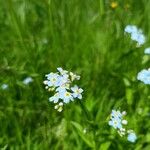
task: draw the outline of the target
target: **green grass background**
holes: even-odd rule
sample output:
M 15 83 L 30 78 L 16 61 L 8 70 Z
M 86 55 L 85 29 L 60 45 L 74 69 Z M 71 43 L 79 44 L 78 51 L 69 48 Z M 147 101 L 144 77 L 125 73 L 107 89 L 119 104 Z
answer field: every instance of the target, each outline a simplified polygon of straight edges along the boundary
M 149 86 L 137 81 L 136 76 L 141 69 L 149 67 L 150 57 L 144 55 L 144 48 L 150 46 L 149 42 L 150 32 L 150 1 L 146 0 L 124 0 L 126 1 L 118 0 L 118 6 L 114 9 L 110 8 L 111 0 L 13 0 L 0 0 L 0 86 L 4 83 L 9 84 L 9 88 L 5 90 L 0 89 L 0 148 L 3 150 L 67 150 L 88 150 L 92 149 L 88 141 L 93 142 L 93 135 L 90 127 L 90 123 L 86 121 L 86 117 L 83 113 L 82 109 L 77 101 L 71 103 L 65 106 L 64 110 L 61 114 L 54 110 L 54 105 L 48 102 L 49 93 L 45 90 L 43 85 L 44 75 L 50 72 L 55 72 L 57 67 L 62 67 L 67 70 L 72 71 L 81 75 L 81 79 L 78 84 L 84 89 L 83 101 L 83 105 L 87 107 L 95 123 L 94 127 L 95 133 L 96 149 L 101 150 L 150 150 L 150 105 Z M 127 111 L 128 127 L 134 129 L 139 139 L 134 144 L 130 143 L 123 137 L 121 138 L 112 128 L 108 126 L 107 119 L 113 108 Z M 138 49 L 135 42 L 131 41 L 129 36 L 124 34 L 124 27 L 129 24 L 134 24 L 141 28 L 147 38 L 147 43 Z M 22 81 L 26 76 L 31 76 L 35 81 L 29 85 L 25 86 Z M 82 133 L 82 129 L 86 129 L 87 133 Z

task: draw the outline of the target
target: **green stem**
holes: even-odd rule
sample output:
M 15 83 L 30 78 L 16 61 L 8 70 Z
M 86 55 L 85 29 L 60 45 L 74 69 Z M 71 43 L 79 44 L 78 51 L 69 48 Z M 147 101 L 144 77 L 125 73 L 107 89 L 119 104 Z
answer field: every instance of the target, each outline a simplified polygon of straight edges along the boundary
M 87 119 L 88 123 L 90 123 L 91 129 L 92 127 L 93 136 L 95 144 L 94 146 L 94 150 L 97 150 L 97 143 L 96 145 L 97 141 L 96 143 L 97 140 L 95 127 L 94 120 L 87 108 L 86 109 L 85 104 L 84 106 L 81 100 L 79 100 L 79 103 L 81 107 L 83 112 L 85 115 Z
M 102 0 L 100 0 L 100 15 L 102 16 L 104 13 L 104 1 Z
M 88 122 L 91 122 L 92 121 L 91 116 L 88 110 L 85 106 L 86 105 L 82 105 L 84 104 L 80 101 L 82 100 L 79 100 L 79 103 L 82 109 L 82 110 L 84 113 L 86 117 Z

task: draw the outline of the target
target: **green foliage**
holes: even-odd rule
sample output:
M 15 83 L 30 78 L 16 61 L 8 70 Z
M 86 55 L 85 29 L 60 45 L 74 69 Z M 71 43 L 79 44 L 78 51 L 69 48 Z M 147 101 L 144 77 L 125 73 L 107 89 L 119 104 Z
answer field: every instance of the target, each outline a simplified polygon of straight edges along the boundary
M 149 46 L 150 26 L 150 17 L 149 13 L 150 7 L 150 1 L 146 0 L 127 1 L 117 0 L 118 6 L 115 8 L 111 8 L 111 0 L 47 0 L 27 0 L 23 1 L 17 0 L 8 0 L 4 1 L 0 0 L 0 86 L 4 83 L 9 85 L 7 90 L 0 89 L 0 149 L 20 150 L 56 150 L 87 150 L 91 149 L 108 150 L 150 150 L 150 134 L 149 136 L 150 123 L 149 119 L 150 113 L 150 107 L 149 86 L 138 82 L 136 78 L 138 72 L 143 68 L 148 68 L 150 60 L 148 56 L 144 56 L 144 48 Z M 82 104 L 87 107 L 90 114 L 90 120 L 86 120 L 79 103 L 76 101 L 67 105 L 62 113 L 55 112 L 52 104 L 48 102 L 49 93 L 44 89 L 43 82 L 45 74 L 56 70 L 56 67 L 62 67 L 67 70 L 72 71 L 81 75 L 80 84 L 84 91 Z M 133 144 L 128 142 L 117 134 L 108 126 L 107 119 L 113 108 L 127 111 L 127 117 L 130 127 L 135 130 L 138 137 L 137 142 Z M 143 30 L 147 38 L 147 42 L 145 46 L 137 48 L 135 43 L 124 33 L 124 27 L 129 24 L 135 24 Z M 22 82 L 26 76 L 31 76 L 35 81 L 25 86 Z M 86 133 L 82 132 L 86 129 Z

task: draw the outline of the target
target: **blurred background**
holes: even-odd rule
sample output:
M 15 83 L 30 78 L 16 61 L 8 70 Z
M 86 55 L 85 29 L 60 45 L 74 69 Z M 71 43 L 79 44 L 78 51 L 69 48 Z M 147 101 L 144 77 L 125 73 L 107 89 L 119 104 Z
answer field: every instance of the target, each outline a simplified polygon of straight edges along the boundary
M 58 66 L 81 75 L 81 79 L 78 84 L 84 89 L 83 103 L 87 108 L 94 119 L 96 132 L 97 150 L 150 150 L 150 105 L 149 86 L 137 81 L 137 74 L 141 69 L 149 67 L 150 61 L 149 57 L 144 54 L 144 49 L 150 45 L 149 41 L 150 33 L 150 1 L 146 0 L 115 0 L 50 0 L 1 0 L 0 3 L 0 149 L 5 150 L 71 150 L 88 150 L 92 149 L 90 141 L 92 137 L 91 131 L 80 106 L 79 103 L 75 101 L 65 106 L 64 111 L 60 113 L 54 110 L 54 105 L 48 102 L 49 94 L 45 89 L 43 83 L 46 74 L 50 72 L 55 72 Z M 138 138 L 135 143 L 129 143 L 124 137 L 120 137 L 108 124 L 107 119 L 113 108 L 127 111 L 127 118 L 129 127 L 135 130 Z M 136 47 L 136 43 L 132 41 L 129 36 L 124 33 L 124 29 L 127 24 L 132 24 L 142 29 L 146 37 L 147 41 L 145 45 L 140 47 Z M 71 122 L 76 122 L 76 129 Z

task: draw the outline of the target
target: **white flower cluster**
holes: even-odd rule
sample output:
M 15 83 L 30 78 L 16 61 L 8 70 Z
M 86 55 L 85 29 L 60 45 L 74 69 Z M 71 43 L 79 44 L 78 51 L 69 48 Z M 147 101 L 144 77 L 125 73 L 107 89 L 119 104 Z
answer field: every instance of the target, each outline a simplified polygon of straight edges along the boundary
M 132 143 L 136 137 L 135 132 L 134 134 L 133 130 L 126 130 L 128 129 L 124 128 L 124 125 L 127 125 L 128 121 L 124 119 L 124 117 L 126 114 L 126 112 L 125 111 L 121 112 L 117 110 L 112 110 L 110 117 L 109 123 L 108 124 L 114 128 L 117 129 L 117 133 L 118 132 L 120 136 L 124 136 L 124 135 L 128 134 L 128 138 L 127 138 L 130 142 L 132 139 Z
M 70 101 L 74 101 L 75 98 L 82 99 L 82 95 L 83 89 L 80 88 L 76 85 L 72 86 L 73 81 L 81 79 L 79 78 L 81 77 L 71 72 L 66 71 L 61 68 L 57 68 L 58 72 L 54 73 L 52 72 L 46 75 L 46 79 L 47 78 L 44 82 L 44 83 L 46 86 L 45 88 L 49 91 L 54 92 L 54 94 L 53 96 L 49 98 L 49 101 L 54 103 L 56 104 L 54 108 L 60 112 L 63 110 L 63 106 L 65 103 L 69 103 Z
M 131 35 L 131 39 L 137 42 L 138 46 L 140 46 L 144 44 L 146 40 L 145 36 L 142 31 L 143 30 L 139 29 L 134 25 L 127 25 L 125 28 L 125 32 L 130 34 Z

